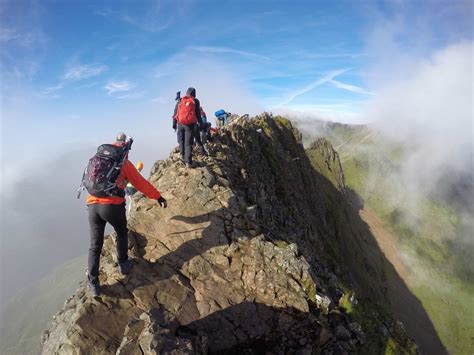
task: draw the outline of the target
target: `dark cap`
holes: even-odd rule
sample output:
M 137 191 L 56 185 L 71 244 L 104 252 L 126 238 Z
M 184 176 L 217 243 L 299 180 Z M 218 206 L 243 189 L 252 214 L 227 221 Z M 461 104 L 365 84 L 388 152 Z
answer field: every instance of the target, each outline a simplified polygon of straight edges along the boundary
M 186 95 L 194 97 L 196 97 L 196 89 L 192 87 L 189 87 L 187 90 Z

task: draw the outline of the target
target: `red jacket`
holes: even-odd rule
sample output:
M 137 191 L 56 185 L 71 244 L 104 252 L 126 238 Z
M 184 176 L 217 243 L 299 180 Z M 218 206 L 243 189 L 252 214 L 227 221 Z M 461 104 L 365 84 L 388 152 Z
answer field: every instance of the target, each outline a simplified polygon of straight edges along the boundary
M 157 199 L 161 196 L 158 190 L 140 174 L 133 164 L 127 159 L 126 159 L 123 166 L 119 176 L 116 181 L 117 185 L 120 189 L 125 189 L 128 180 L 138 191 L 140 191 L 146 196 L 151 199 Z M 90 195 L 86 199 L 87 204 L 121 204 L 125 202 L 125 198 L 117 196 L 98 197 Z

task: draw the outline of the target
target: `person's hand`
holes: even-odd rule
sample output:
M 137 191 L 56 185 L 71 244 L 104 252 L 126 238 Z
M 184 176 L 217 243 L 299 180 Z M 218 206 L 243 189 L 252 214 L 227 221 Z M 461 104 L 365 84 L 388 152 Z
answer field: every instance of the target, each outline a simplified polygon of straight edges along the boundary
M 173 128 L 175 132 L 177 129 L 177 124 L 174 120 L 172 128 Z
M 159 197 L 161 198 L 157 199 L 158 204 L 159 202 L 160 207 L 167 208 L 167 203 L 166 199 L 161 196 Z

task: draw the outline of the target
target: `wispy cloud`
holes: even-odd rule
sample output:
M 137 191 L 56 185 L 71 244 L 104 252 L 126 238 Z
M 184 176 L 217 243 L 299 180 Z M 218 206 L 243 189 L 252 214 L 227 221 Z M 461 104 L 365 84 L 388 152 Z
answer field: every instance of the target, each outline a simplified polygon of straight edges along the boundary
M 44 95 L 49 95 L 54 93 L 60 90 L 64 87 L 64 82 L 60 82 L 59 84 L 43 89 L 41 93 Z M 55 96 L 56 98 L 59 96 Z
M 95 14 L 113 20 L 118 20 L 146 32 L 157 33 L 168 29 L 176 20 L 177 15 L 186 8 L 186 2 L 180 1 L 162 2 L 164 1 L 155 1 L 148 4 L 144 4 L 144 9 L 138 5 L 135 9 L 133 4 L 129 7 L 125 6 L 125 8 L 118 10 L 108 8 L 95 10 Z
M 345 53 L 314 53 L 306 54 L 302 53 L 303 56 L 308 59 L 329 59 L 348 58 L 352 59 L 356 58 L 365 57 L 369 55 L 366 53 L 358 52 L 350 53 L 352 52 L 347 52 Z
M 290 103 L 296 98 L 310 91 L 319 86 L 331 81 L 331 80 L 349 70 L 347 69 L 338 69 L 340 70 L 331 71 L 321 78 L 307 85 L 302 88 L 297 90 L 292 93 L 284 100 L 275 106 L 275 108 L 279 108 Z
M 49 95 L 58 91 L 62 89 L 66 86 L 71 83 L 80 81 L 94 77 L 99 75 L 108 70 L 107 66 L 99 64 L 83 64 L 72 66 L 66 69 L 59 83 L 53 86 L 44 89 L 41 93 L 44 95 Z
M 171 21 L 162 22 L 158 19 L 154 18 L 148 18 L 144 19 L 139 17 L 135 17 L 125 13 L 119 15 L 119 18 L 123 21 L 144 31 L 149 32 L 155 33 L 160 32 L 166 29 L 171 25 Z
M 119 81 L 113 82 L 115 81 L 109 81 L 104 87 L 105 91 L 106 89 L 109 95 L 113 94 L 117 92 L 126 92 L 131 90 L 134 86 L 133 84 L 132 84 L 128 81 Z
M 7 42 L 19 38 L 19 34 L 14 30 L 9 28 L 0 28 L 0 42 Z
M 128 93 L 128 92 L 124 94 L 120 95 L 117 96 L 117 99 L 135 99 L 143 97 L 145 93 L 146 92 L 143 91 L 139 92 L 132 92 Z
M 151 102 L 156 103 L 161 105 L 162 104 L 168 103 L 169 101 L 170 100 L 166 100 L 163 96 L 159 96 L 157 97 L 156 97 L 152 99 L 151 98 Z
M 4 42 L 6 43 L 10 42 L 20 47 L 28 49 L 34 49 L 43 48 L 46 44 L 47 40 L 46 36 L 41 29 L 37 28 L 28 29 L 0 28 L 0 42 Z
M 340 82 L 340 81 L 333 80 L 329 80 L 328 82 L 333 85 L 337 87 L 351 92 L 363 94 L 368 95 L 374 95 L 374 93 L 368 91 L 363 88 L 353 85 Z
M 220 47 L 200 46 L 193 46 L 195 47 L 191 47 L 191 49 L 199 52 L 208 53 L 215 53 L 234 54 L 242 56 L 249 58 L 263 60 L 268 60 L 271 58 L 256 53 L 245 51 L 235 49 L 226 47 Z
M 84 64 L 86 65 L 77 65 L 70 68 L 66 71 L 63 77 L 63 80 L 68 81 L 77 81 L 93 77 L 99 75 L 107 70 L 108 68 L 107 66 L 94 64 L 90 65 Z

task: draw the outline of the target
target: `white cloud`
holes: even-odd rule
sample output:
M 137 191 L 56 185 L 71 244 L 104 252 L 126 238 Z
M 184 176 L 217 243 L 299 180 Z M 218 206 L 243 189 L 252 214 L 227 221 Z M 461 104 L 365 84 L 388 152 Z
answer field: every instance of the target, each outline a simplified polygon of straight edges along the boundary
M 152 99 L 151 98 L 151 102 L 157 103 L 161 105 L 164 104 L 168 103 L 169 100 L 167 100 L 163 97 L 161 96 L 157 96 L 159 97 L 156 97 Z
M 71 67 L 67 70 L 63 76 L 63 80 L 68 81 L 77 81 L 93 77 L 99 75 L 104 72 L 109 68 L 105 65 L 89 64 L 84 64 L 82 65 L 78 65 Z
M 41 91 L 41 94 L 47 96 L 51 98 L 55 98 L 59 97 L 55 93 L 70 84 L 76 82 L 95 77 L 105 72 L 109 68 L 105 65 L 97 64 L 82 64 L 69 67 L 65 72 L 62 77 L 62 78 L 58 84 L 46 88 Z M 92 83 L 89 87 L 93 86 Z
M 118 99 L 134 99 L 143 97 L 145 93 L 146 92 L 142 91 L 140 92 L 132 92 L 124 94 L 117 96 Z
M 292 93 L 285 99 L 277 105 L 276 104 L 275 108 L 279 108 L 288 104 L 298 97 L 310 91 L 319 86 L 328 82 L 347 71 L 349 69 L 338 69 L 340 70 L 331 71 L 321 78 L 310 83 L 302 88 L 297 90 Z
M 94 14 L 113 20 L 118 20 L 146 32 L 157 33 L 168 29 L 177 19 L 182 11 L 186 11 L 188 1 L 173 1 L 169 2 L 163 1 L 152 1 L 145 5 L 144 11 L 137 11 L 138 6 L 131 2 L 127 6 L 124 2 L 123 6 L 115 6 L 112 8 L 97 9 Z M 116 9 L 120 7 L 120 11 Z
M 366 53 L 355 52 L 353 53 L 348 52 L 346 53 L 312 53 L 306 54 L 304 53 L 301 55 L 308 59 L 329 59 L 348 58 L 352 59 L 356 58 L 365 57 L 369 55 Z
M 221 47 L 199 46 L 194 46 L 196 47 L 191 47 L 191 49 L 199 52 L 206 53 L 212 53 L 216 54 L 220 53 L 229 54 L 235 54 L 249 58 L 263 60 L 268 60 L 271 58 L 251 52 L 244 51 L 226 47 Z
M 15 30 L 7 28 L 0 28 L 0 41 L 3 42 L 7 42 L 19 38 L 19 35 Z
M 466 164 L 471 158 L 473 152 L 465 147 L 472 147 L 473 137 L 473 115 L 472 56 L 474 45 L 471 41 L 450 46 L 437 52 L 430 58 L 419 59 L 414 67 L 406 69 L 413 73 L 410 77 L 393 77 L 390 82 L 386 82 L 377 96 L 368 106 L 368 116 L 378 122 L 381 128 L 396 139 L 417 146 L 417 153 L 411 158 L 419 160 L 412 165 L 413 171 L 408 175 L 413 175 L 410 181 L 420 191 L 436 187 L 437 178 L 445 173 L 445 167 L 449 167 L 454 171 L 467 169 Z M 394 73 L 402 72 L 400 67 Z
M 333 85 L 337 87 L 351 92 L 363 94 L 368 95 L 374 95 L 374 93 L 368 91 L 363 88 L 353 85 L 340 82 L 340 81 L 333 80 L 329 80 L 328 82 Z
M 121 20 L 140 29 L 144 31 L 155 33 L 160 32 L 168 28 L 171 24 L 171 20 L 164 22 L 158 19 L 154 18 L 146 18 L 146 19 L 138 17 L 130 16 L 132 15 L 124 13 L 119 16 Z
M 64 82 L 62 82 L 58 84 L 57 85 L 46 88 L 45 89 L 41 91 L 41 94 L 49 96 L 54 93 L 60 90 L 64 87 Z
M 126 92 L 131 90 L 134 86 L 128 81 L 119 81 L 115 82 L 113 81 L 109 81 L 104 87 L 105 90 L 107 90 L 109 95 L 110 95 L 117 92 Z
M 309 126 L 313 124 L 314 119 L 344 123 L 349 124 L 361 124 L 366 123 L 366 119 L 359 110 L 361 102 L 347 101 L 349 102 L 340 102 L 336 104 L 325 104 L 313 105 L 309 104 L 303 105 L 289 105 L 272 111 L 275 113 L 285 115 L 300 123 L 303 122 Z

